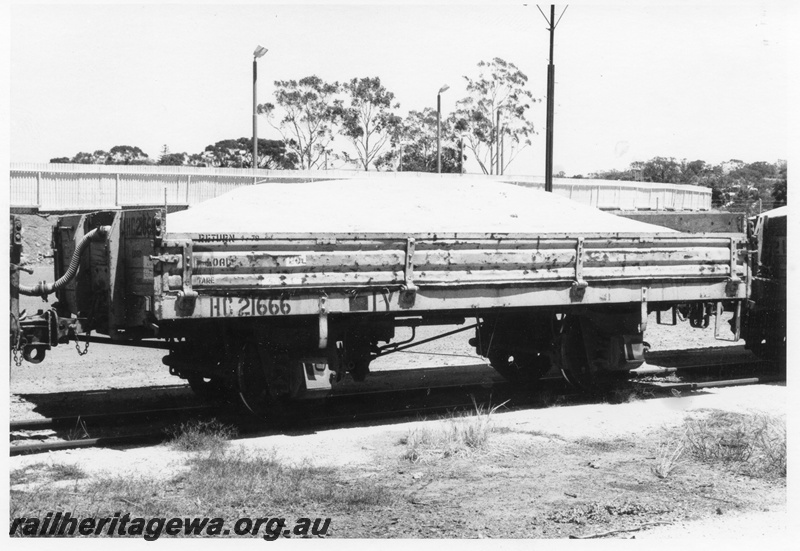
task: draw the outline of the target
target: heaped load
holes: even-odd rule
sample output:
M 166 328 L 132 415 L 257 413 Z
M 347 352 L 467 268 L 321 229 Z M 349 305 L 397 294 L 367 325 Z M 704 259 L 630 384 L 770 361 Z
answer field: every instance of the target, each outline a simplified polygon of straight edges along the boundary
M 168 231 L 180 233 L 241 233 L 256 232 L 279 233 L 593 233 L 665 232 L 664 228 L 615 216 L 557 195 L 512 184 L 469 177 L 451 181 L 414 177 L 398 177 L 392 181 L 385 178 L 323 181 L 307 183 L 267 184 L 243 187 L 168 217 Z

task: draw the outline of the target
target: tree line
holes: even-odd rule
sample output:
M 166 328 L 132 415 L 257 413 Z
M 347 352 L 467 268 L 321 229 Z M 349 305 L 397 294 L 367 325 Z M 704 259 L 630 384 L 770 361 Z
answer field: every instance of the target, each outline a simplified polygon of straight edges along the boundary
M 400 105 L 394 94 L 383 85 L 379 77 L 354 78 L 343 82 L 328 82 L 314 75 L 296 80 L 275 80 L 274 101 L 258 105 L 256 110 L 281 136 L 280 140 L 258 139 L 259 168 L 280 169 L 318 169 L 354 167 L 387 171 L 437 171 L 437 109 L 429 107 L 410 111 L 405 118 L 398 115 Z M 441 116 L 441 150 L 442 172 L 462 172 L 465 161 L 470 155 L 485 174 L 499 174 L 504 172 L 521 150 L 529 146 L 536 129 L 527 118 L 534 104 L 540 102 L 525 88 L 528 78 L 515 65 L 500 58 L 478 63 L 476 76 L 465 76 L 467 95 L 456 102 L 456 111 Z M 149 164 L 252 168 L 252 138 L 222 140 L 208 146 L 200 153 L 173 153 L 165 145 L 157 159 L 151 159 L 136 146 L 116 146 L 109 151 L 81 152 L 74 156 L 50 159 L 54 163 L 115 164 Z
M 628 169 L 620 171 L 616 170 L 602 171 L 589 174 L 588 178 L 695 185 L 710 188 L 712 192 L 712 206 L 718 209 L 749 213 L 761 210 L 767 210 L 787 204 L 787 164 L 785 160 L 770 163 L 761 161 L 748 163 L 735 159 L 715 165 L 699 160 L 689 162 L 665 157 L 655 157 L 647 161 L 631 163 Z
M 383 85 L 379 77 L 354 78 L 343 82 L 328 82 L 314 75 L 296 80 L 275 80 L 274 101 L 258 105 L 256 110 L 280 135 L 281 139 L 258 139 L 259 168 L 304 170 L 357 167 L 364 170 L 433 172 L 437 170 L 438 121 L 436 108 L 412 109 L 405 118 L 398 115 L 399 105 L 394 94 Z M 471 158 L 484 174 L 503 174 L 522 149 L 531 145 L 531 137 L 537 132 L 528 117 L 535 104 L 541 102 L 526 89 L 527 77 L 515 65 L 500 58 L 477 63 L 477 75 L 465 77 L 467 95 L 456 101 L 454 111 L 441 117 L 441 171 L 447 173 L 462 173 L 466 159 Z M 590 173 L 589 178 L 698 185 L 712 189 L 712 206 L 722 209 L 749 211 L 786 205 L 786 161 L 745 163 L 739 159 L 713 165 L 701 160 L 690 161 L 656 157 L 647 161 L 633 162 L 627 170 L 613 170 Z M 51 159 L 52 163 L 172 165 L 243 168 L 253 167 L 252 138 L 218 140 L 199 153 L 173 152 L 165 145 L 156 159 L 151 159 L 138 147 L 122 145 L 113 147 L 110 151 L 80 152 L 74 156 Z

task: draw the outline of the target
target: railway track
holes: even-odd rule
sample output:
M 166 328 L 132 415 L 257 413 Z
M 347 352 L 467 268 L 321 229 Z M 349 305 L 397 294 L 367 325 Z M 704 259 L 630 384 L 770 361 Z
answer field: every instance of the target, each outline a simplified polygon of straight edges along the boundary
M 213 419 L 236 428 L 239 436 L 248 437 L 309 429 L 329 429 L 369 422 L 421 418 L 474 409 L 475 404 L 506 404 L 506 408 L 513 410 L 561 405 L 572 405 L 607 400 L 610 395 L 646 389 L 646 395 L 654 397 L 715 387 L 751 385 L 778 382 L 785 379 L 771 363 L 753 360 L 651 367 L 632 372 L 631 377 L 617 381 L 600 396 L 578 391 L 570 386 L 560 377 L 548 377 L 540 380 L 534 390 L 502 381 L 452 385 L 438 384 L 393 390 L 352 391 L 327 397 L 288 403 L 267 422 L 225 407 L 201 406 L 69 416 L 45 419 L 20 420 L 10 423 L 11 438 L 10 455 L 16 455 L 78 448 L 146 445 L 164 442 L 179 424 L 190 420 L 205 421 Z M 43 441 L 31 442 L 37 436 L 56 436 Z

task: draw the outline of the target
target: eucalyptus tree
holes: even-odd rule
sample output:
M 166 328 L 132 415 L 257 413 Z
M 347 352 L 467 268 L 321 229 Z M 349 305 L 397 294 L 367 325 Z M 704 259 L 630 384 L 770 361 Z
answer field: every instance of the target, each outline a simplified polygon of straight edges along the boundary
M 190 164 L 215 167 L 238 168 L 250 168 L 252 164 L 252 138 L 243 137 L 238 139 L 229 139 L 218 141 L 206 147 L 199 158 L 193 157 L 189 158 Z M 297 157 L 291 152 L 287 152 L 284 143 L 279 140 L 258 139 L 259 168 L 280 169 L 292 169 L 296 167 Z
M 493 173 L 496 165 L 501 164 L 501 173 L 525 147 L 531 145 L 531 138 L 535 133 L 534 125 L 526 118 L 533 104 L 542 101 L 534 98 L 531 92 L 525 88 L 528 77 L 513 64 L 500 58 L 494 58 L 491 62 L 483 61 L 478 63 L 479 74 L 475 79 L 465 75 L 467 96 L 456 103 L 456 111 L 450 116 L 450 120 L 462 128 L 459 139 L 463 138 L 466 148 L 471 151 L 482 171 L 487 174 Z M 500 161 L 498 164 L 498 143 L 501 143 Z
M 318 168 L 326 162 L 327 156 L 332 151 L 331 146 L 342 117 L 341 85 L 337 82 L 329 83 L 313 75 L 297 80 L 275 81 L 275 104 L 267 103 L 258 106 L 258 113 L 267 115 L 271 125 L 280 133 L 288 151 L 295 154 L 300 169 L 309 169 Z M 276 125 L 272 120 L 277 115 L 278 107 L 280 111 L 279 119 Z
M 432 108 L 426 108 L 422 111 L 411 111 L 396 127 L 395 133 L 392 137 L 392 149 L 379 157 L 374 164 L 380 170 L 389 170 L 423 172 L 437 172 L 437 111 Z M 458 143 L 454 139 L 453 123 L 445 119 L 442 123 L 442 151 L 442 173 L 457 173 L 462 169 L 458 159 Z
M 54 158 L 49 161 L 53 163 L 92 164 L 121 165 L 136 165 L 151 164 L 149 157 L 139 147 L 123 145 L 111 147 L 109 152 L 102 150 L 97 150 L 92 153 L 84 152 L 80 152 L 71 158 L 65 157 Z
M 123 165 L 135 165 L 148 164 L 150 160 L 147 154 L 142 151 L 139 147 L 124 145 L 111 147 L 106 160 L 106 164 Z
M 347 161 L 358 165 L 366 171 L 378 160 L 380 156 L 391 144 L 393 137 L 397 136 L 397 131 L 402 119 L 394 113 L 399 107 L 399 103 L 395 102 L 395 96 L 382 85 L 379 77 L 367 77 L 365 78 L 354 78 L 342 85 L 346 96 L 342 114 L 342 123 L 341 132 L 352 144 L 355 150 L 355 158 L 347 151 L 342 151 L 342 157 Z

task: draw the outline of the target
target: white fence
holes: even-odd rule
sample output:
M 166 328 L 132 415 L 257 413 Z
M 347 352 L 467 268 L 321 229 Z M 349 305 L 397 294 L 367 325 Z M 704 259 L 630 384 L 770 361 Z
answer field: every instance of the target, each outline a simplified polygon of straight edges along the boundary
M 411 176 L 436 180 L 462 177 L 460 175 L 400 172 L 255 170 L 247 169 L 145 166 L 49 164 L 30 164 L 12 163 L 10 173 L 10 203 L 12 211 L 75 212 L 161 205 L 181 208 L 218 196 L 239 186 L 257 183 L 304 182 L 321 180 L 375 177 L 388 179 Z M 553 192 L 605 210 L 659 210 L 692 211 L 711 210 L 711 190 L 703 187 L 669 184 L 583 179 L 554 178 Z M 524 176 L 483 176 L 487 179 L 512 183 L 544 190 L 544 178 Z

